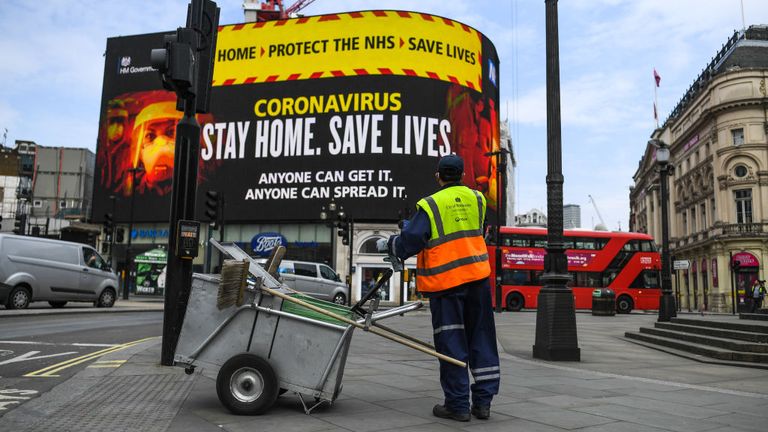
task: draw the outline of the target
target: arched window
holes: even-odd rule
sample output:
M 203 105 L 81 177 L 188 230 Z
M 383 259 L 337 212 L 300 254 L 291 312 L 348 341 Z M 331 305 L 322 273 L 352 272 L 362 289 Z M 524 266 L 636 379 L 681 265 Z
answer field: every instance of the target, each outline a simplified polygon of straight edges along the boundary
M 359 253 L 364 254 L 381 254 L 377 249 L 376 245 L 377 241 L 383 237 L 374 236 L 364 241 L 360 247 Z

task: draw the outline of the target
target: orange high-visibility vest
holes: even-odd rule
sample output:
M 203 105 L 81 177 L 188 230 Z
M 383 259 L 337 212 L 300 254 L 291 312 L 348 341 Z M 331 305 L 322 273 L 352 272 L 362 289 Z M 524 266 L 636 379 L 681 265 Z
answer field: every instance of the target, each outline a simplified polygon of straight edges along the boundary
M 435 292 L 449 289 L 470 282 L 486 278 L 490 275 L 487 248 L 482 235 L 482 230 L 486 207 L 485 199 L 482 194 L 465 186 L 452 186 L 443 189 L 430 196 L 420 200 L 417 204 L 430 218 L 431 235 L 426 248 L 417 255 L 416 286 L 420 292 Z

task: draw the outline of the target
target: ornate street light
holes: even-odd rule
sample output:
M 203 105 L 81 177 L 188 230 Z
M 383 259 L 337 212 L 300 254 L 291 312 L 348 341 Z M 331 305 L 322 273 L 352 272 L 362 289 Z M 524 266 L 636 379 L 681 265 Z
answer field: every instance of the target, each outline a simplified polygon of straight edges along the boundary
M 671 283 L 670 257 L 669 248 L 668 205 L 668 175 L 673 167 L 669 162 L 670 158 L 670 153 L 669 146 L 661 140 L 657 139 L 651 139 L 648 143 L 656 148 L 656 162 L 658 166 L 661 197 L 662 252 L 661 257 L 661 292 L 658 320 L 660 322 L 668 322 L 671 318 L 676 316 L 676 302 L 672 292 Z
M 547 250 L 544 261 L 543 285 L 538 296 L 535 343 L 533 347 L 533 357 L 545 360 L 564 361 L 580 361 L 580 350 L 578 346 L 573 294 L 567 283 L 570 279 L 564 241 L 563 224 L 563 186 L 561 136 L 559 58 L 557 0 L 545 0 L 546 40 L 547 128 L 547 152 L 548 170 L 546 179 L 547 187 L 548 223 Z

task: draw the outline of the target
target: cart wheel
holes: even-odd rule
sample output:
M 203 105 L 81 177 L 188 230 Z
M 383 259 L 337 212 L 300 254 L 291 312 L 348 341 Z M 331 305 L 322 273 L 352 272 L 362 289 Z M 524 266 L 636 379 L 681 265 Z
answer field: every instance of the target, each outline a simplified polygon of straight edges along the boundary
M 234 414 L 243 415 L 257 415 L 266 412 L 276 400 L 279 388 L 276 374 L 267 361 L 255 355 L 248 353 L 243 353 L 230 358 L 221 368 L 217 377 L 217 394 L 222 404 Z
M 184 370 L 186 375 L 191 375 L 193 374 L 195 370 L 195 366 L 187 366 Z

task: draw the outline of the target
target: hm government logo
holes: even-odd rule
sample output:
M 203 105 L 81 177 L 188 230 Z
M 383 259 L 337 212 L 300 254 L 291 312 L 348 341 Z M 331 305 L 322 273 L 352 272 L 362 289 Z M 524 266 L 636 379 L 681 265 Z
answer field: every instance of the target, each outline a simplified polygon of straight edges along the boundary
M 120 75 L 141 73 L 152 72 L 157 70 L 150 66 L 136 67 L 131 65 L 132 61 L 131 56 L 123 56 L 119 59 L 118 74 Z

